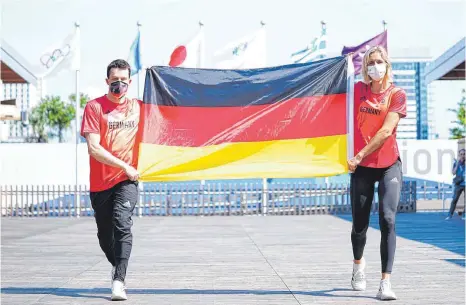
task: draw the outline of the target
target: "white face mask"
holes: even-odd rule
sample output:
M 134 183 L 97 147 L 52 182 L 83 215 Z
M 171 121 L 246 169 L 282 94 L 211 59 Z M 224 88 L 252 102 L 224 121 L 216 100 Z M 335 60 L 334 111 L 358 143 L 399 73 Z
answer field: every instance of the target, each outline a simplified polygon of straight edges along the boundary
M 382 64 L 376 64 L 372 66 L 368 66 L 368 74 L 374 81 L 378 81 L 382 79 L 385 76 L 386 72 L 386 64 L 384 63 L 380 63 Z

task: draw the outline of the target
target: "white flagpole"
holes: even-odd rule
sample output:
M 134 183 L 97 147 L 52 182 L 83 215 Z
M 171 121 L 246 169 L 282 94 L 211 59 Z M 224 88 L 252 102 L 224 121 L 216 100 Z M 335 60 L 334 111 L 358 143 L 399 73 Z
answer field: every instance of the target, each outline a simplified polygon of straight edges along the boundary
M 326 23 L 323 19 L 321 22 L 321 34 L 323 30 L 326 29 Z M 325 183 L 327 189 L 329 186 L 329 177 L 327 177 L 329 176 L 325 177 Z
M 199 61 L 200 67 L 198 68 L 204 68 L 205 66 L 205 37 L 203 32 L 203 28 L 204 24 L 203 25 L 202 21 L 199 21 L 200 33 L 202 38 L 201 39 L 201 45 L 199 55 Z
M 347 146 L 347 158 L 348 160 L 354 157 L 354 116 L 353 118 L 354 110 L 354 72 L 353 55 L 349 53 L 347 64 L 348 64 L 347 69 L 347 91 L 346 102 L 347 112 L 346 110 L 348 120 L 347 121 L 347 141 L 348 145 Z
M 200 56 L 199 61 L 200 67 L 198 68 L 204 68 L 205 63 L 204 62 L 205 57 L 204 56 L 204 33 L 200 33 L 202 37 L 200 50 L 199 55 Z M 206 182 L 203 178 L 201 181 L 201 191 L 200 204 L 202 207 L 203 209 L 204 199 L 204 194 L 205 184 Z M 199 23 L 200 31 L 203 31 L 203 27 L 204 25 L 201 20 Z
M 387 29 L 387 22 L 384 20 L 382 21 L 384 33 Z M 388 33 L 387 36 L 387 40 L 386 45 L 387 43 L 387 50 L 386 50 L 388 53 L 388 45 L 389 47 L 388 40 Z
M 139 52 L 139 59 L 141 63 L 141 69 L 137 74 L 137 98 L 138 100 L 142 100 L 140 93 L 140 87 L 141 83 L 140 78 L 141 74 L 144 70 L 144 66 L 142 63 L 142 40 L 141 29 L 142 25 L 143 24 L 138 21 L 137 23 L 139 39 L 139 44 L 138 48 Z M 138 217 L 142 218 L 142 207 L 145 203 L 143 202 L 144 198 L 143 191 L 144 193 L 144 183 L 140 180 L 138 184 L 139 194 L 139 210 Z
M 262 178 L 263 193 L 262 196 L 262 214 L 265 215 L 267 214 L 268 194 L 268 185 L 267 178 Z M 265 28 L 266 23 L 262 20 L 260 22 L 262 28 L 266 29 Z
M 78 56 L 78 63 L 76 67 L 76 88 L 75 113 L 76 117 L 75 118 L 76 130 L 75 137 L 76 135 L 75 150 L 75 175 L 76 173 L 75 182 L 75 187 L 76 209 L 76 215 L 79 219 L 80 215 L 80 194 L 78 188 L 79 181 L 78 174 L 78 150 L 80 138 L 80 131 L 79 127 L 80 123 L 80 92 L 79 87 L 80 53 L 80 26 L 78 22 L 75 23 L 77 44 L 76 47 L 76 56 Z
M 137 24 L 139 36 L 139 55 L 141 55 L 141 39 L 142 41 L 141 32 L 141 27 L 142 25 L 138 20 Z M 137 98 L 140 99 L 140 77 L 142 70 L 138 72 L 137 77 Z M 140 56 L 140 60 L 142 60 L 142 56 Z
M 266 46 L 265 45 L 264 60 L 264 67 L 267 66 L 267 37 L 266 24 L 262 19 L 260 22 L 261 26 L 264 30 L 264 42 Z

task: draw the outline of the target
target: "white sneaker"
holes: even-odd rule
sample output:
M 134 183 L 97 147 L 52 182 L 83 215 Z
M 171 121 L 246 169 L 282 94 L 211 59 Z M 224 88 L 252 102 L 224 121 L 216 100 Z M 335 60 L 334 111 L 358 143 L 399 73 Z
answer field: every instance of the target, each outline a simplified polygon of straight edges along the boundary
M 363 257 L 360 264 L 357 264 L 353 263 L 353 268 L 351 284 L 354 290 L 359 291 L 364 291 L 366 288 L 366 282 L 364 270 L 366 265 L 365 260 Z
M 390 281 L 387 279 L 383 280 L 381 280 L 380 285 L 379 292 L 378 290 L 377 298 L 381 300 L 396 300 L 397 298 L 395 294 L 392 290 Z
M 450 216 L 448 216 L 444 219 L 447 220 L 451 220 L 453 218 Z
M 118 280 L 114 280 L 112 284 L 112 293 L 111 300 L 114 301 L 118 301 L 127 300 L 126 289 L 124 283 Z

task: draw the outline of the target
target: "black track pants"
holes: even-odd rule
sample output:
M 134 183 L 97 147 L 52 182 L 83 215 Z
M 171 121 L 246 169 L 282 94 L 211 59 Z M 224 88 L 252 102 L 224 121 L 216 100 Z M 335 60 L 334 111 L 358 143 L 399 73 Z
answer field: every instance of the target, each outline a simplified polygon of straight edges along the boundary
M 370 214 L 375 188 L 375 183 L 379 182 L 378 194 L 379 198 L 379 221 L 381 233 L 380 251 L 382 268 L 382 273 L 391 273 L 394 260 L 396 245 L 395 218 L 401 194 L 402 180 L 402 165 L 400 160 L 388 168 L 372 168 L 359 166 L 351 175 L 350 190 L 353 222 L 351 236 L 354 260 L 361 260 L 366 242 L 366 234 L 369 224 Z
M 127 180 L 119 183 L 113 187 L 107 190 L 99 192 L 91 192 L 90 197 L 95 219 L 97 226 L 97 235 L 101 249 L 105 254 L 108 260 L 116 269 L 114 279 L 124 282 L 129 259 L 131 253 L 133 236 L 131 230 L 133 224 L 132 217 L 134 209 L 138 200 L 138 183 Z

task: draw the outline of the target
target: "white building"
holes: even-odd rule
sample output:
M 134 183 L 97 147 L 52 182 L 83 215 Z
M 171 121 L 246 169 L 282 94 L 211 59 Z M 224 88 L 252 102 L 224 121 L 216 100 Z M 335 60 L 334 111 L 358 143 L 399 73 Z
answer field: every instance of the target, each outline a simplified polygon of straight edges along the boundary
M 397 137 L 401 139 L 427 139 L 432 138 L 435 132 L 432 128 L 434 124 L 432 112 L 435 99 L 435 88 L 432 86 L 428 86 L 425 77 L 425 71 L 432 59 L 428 48 L 407 48 L 405 49 L 397 49 L 389 50 L 392 63 L 395 84 L 404 89 L 407 95 L 407 117 L 400 121 L 397 131 Z
M 35 106 L 45 94 L 43 83 L 38 77 L 31 65 L 25 60 L 9 45 L 2 39 L 0 47 L 1 70 L 0 77 L 0 100 L 16 99 L 16 106 L 21 111 L 23 120 L 27 120 L 27 114 L 31 108 Z M 0 122 L 0 142 L 24 142 L 29 134 L 31 136 L 31 127 L 26 125 L 26 121 L 8 121 Z

